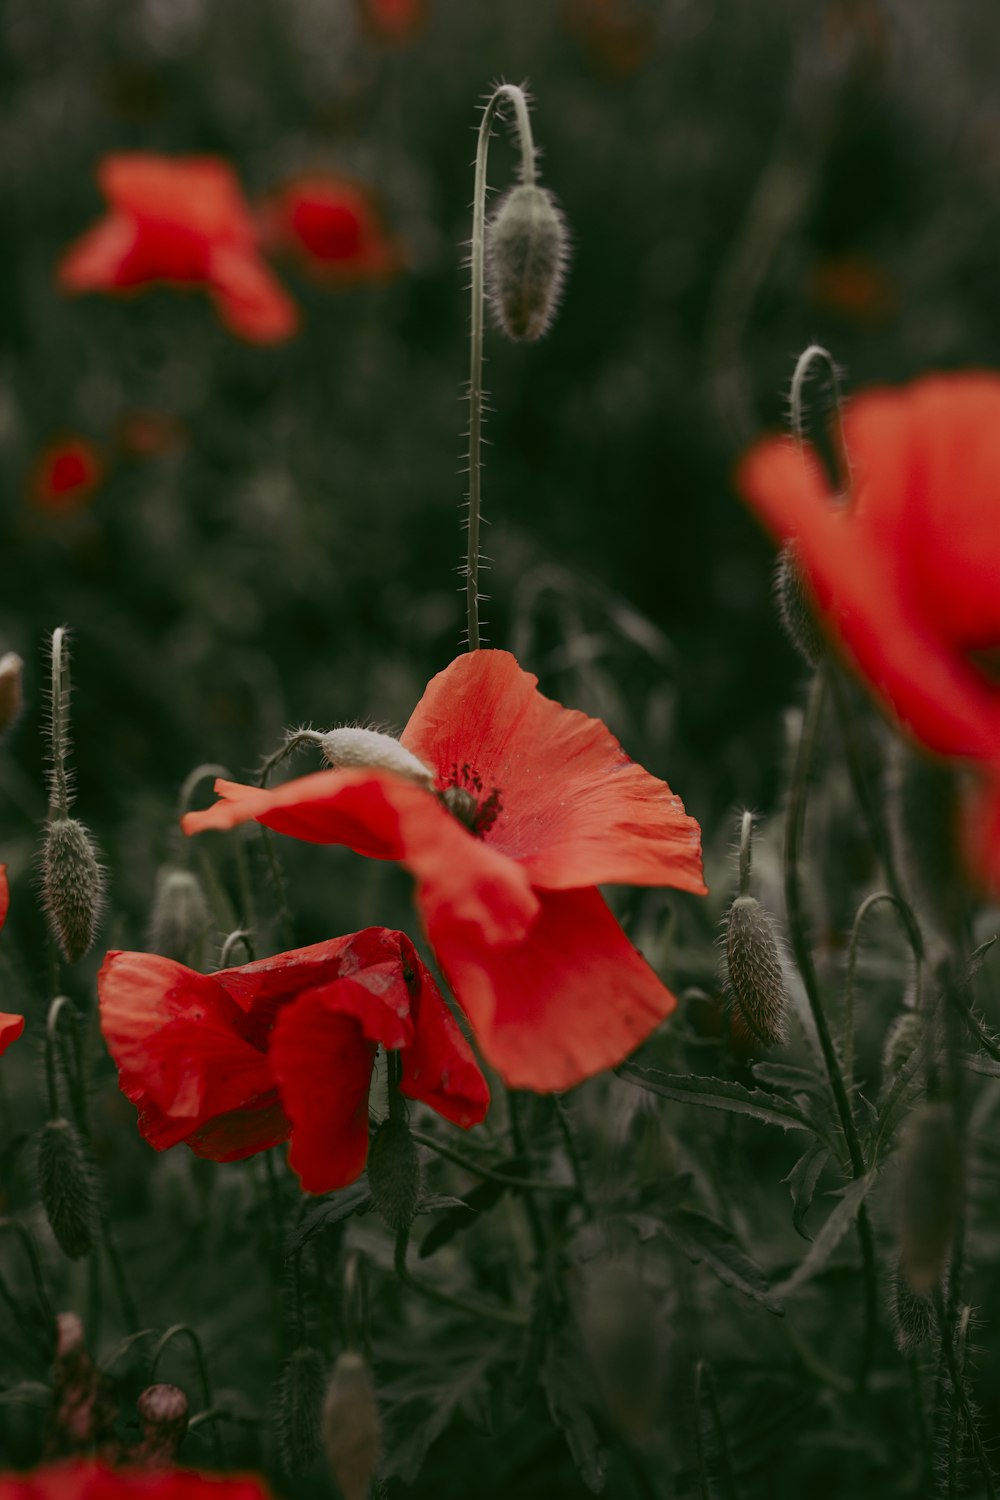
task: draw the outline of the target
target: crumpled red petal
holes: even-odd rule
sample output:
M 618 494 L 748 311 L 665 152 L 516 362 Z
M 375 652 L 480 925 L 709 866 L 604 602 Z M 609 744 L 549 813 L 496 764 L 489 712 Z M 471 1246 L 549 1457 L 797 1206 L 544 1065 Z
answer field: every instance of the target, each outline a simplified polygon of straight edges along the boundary
M 20 1037 L 24 1030 L 25 1020 L 23 1015 L 0 1012 L 0 1056 L 4 1053 L 11 1044 Z
M 276 277 L 252 247 L 217 246 L 208 255 L 207 278 L 211 284 L 220 316 L 232 331 L 254 342 L 265 343 L 285 341 L 298 331 L 300 320 L 296 305 Z
M 181 823 L 186 833 L 229 828 L 253 818 L 279 832 L 315 843 L 342 844 L 370 857 L 401 861 L 417 879 L 421 909 L 450 925 L 473 930 L 483 943 L 510 942 L 522 935 L 537 912 L 537 901 L 525 872 L 515 862 L 472 836 L 427 790 L 390 774 L 366 771 L 321 771 L 289 782 L 269 791 L 220 780 L 214 785 L 220 801 L 204 811 L 186 814 Z
M 428 933 L 448 981 L 470 1019 L 481 1052 L 509 1086 L 546 1092 L 566 1090 L 627 1057 L 673 1010 L 677 1002 L 626 937 L 597 889 L 540 893 L 540 914 L 523 941 L 503 947 L 475 947 L 440 920 L 428 920 Z
M 131 269 L 135 265 L 139 233 L 136 221 L 122 214 L 112 213 L 83 234 L 64 252 L 57 269 L 57 282 L 66 291 L 110 290 L 134 284 L 138 277 Z
M 456 659 L 430 682 L 401 736 L 402 743 L 434 770 L 440 784 L 447 784 L 455 769 L 468 765 L 482 781 L 485 792 L 499 789 L 501 812 L 486 835 L 487 846 L 517 861 L 535 888 L 574 889 L 605 883 L 665 885 L 704 894 L 699 827 L 667 785 L 630 760 L 603 722 L 565 708 L 538 692 L 536 677 L 524 671 L 509 652 L 479 649 Z
M 159 223 L 184 223 L 205 239 L 232 239 L 252 243 L 254 232 L 251 215 L 232 167 L 220 158 L 208 156 L 172 157 L 143 152 L 125 152 L 106 155 L 97 166 L 99 188 L 111 204 L 136 219 Z
M 271 1493 L 263 1482 L 252 1476 L 207 1475 L 188 1470 L 112 1469 L 102 1462 L 89 1459 L 75 1459 L 50 1465 L 25 1473 L 0 1475 L 0 1500 L 271 1500 Z
M 6 864 L 0 864 L 0 929 L 4 925 L 9 909 L 10 900 L 9 891 L 9 883 Z
M 410 982 L 414 1035 L 412 1043 L 402 1053 L 401 1092 L 409 1097 L 426 1103 L 445 1118 L 466 1129 L 483 1120 L 488 1110 L 490 1099 L 489 1088 L 470 1047 L 450 1012 L 433 978 L 407 939 L 402 938 L 402 952 L 414 977 Z

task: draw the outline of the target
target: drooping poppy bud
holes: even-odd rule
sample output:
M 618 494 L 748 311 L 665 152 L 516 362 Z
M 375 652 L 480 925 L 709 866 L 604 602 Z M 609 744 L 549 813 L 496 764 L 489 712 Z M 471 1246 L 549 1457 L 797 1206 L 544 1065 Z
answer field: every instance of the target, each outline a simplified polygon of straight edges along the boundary
M 21 657 L 14 652 L 7 652 L 0 659 L 0 736 L 12 727 L 19 715 L 23 702 L 23 663 Z
M 278 1441 L 283 1466 L 290 1474 L 300 1474 L 307 1469 L 320 1449 L 320 1423 L 326 1377 L 326 1361 L 317 1349 L 303 1346 L 295 1350 L 284 1366 L 278 1384 L 275 1402 Z
M 128 1462 L 147 1468 L 170 1468 L 174 1463 L 181 1443 L 187 1431 L 189 1416 L 189 1401 L 185 1392 L 178 1386 L 167 1383 L 157 1383 L 146 1388 L 138 1397 L 137 1410 L 142 1428 L 142 1439 L 128 1454 Z
M 95 1208 L 93 1179 L 78 1132 L 67 1119 L 50 1119 L 42 1129 L 38 1155 L 38 1173 L 40 1197 L 52 1232 L 61 1249 L 70 1259 L 78 1259 L 89 1253 L 94 1243 Z
M 412 1222 L 420 1196 L 421 1182 L 421 1168 L 416 1146 L 405 1121 L 389 1118 L 380 1125 L 370 1149 L 368 1163 L 368 1180 L 375 1206 L 389 1229 L 396 1235 L 407 1232 Z
M 896 1345 L 901 1353 L 907 1353 L 928 1340 L 933 1333 L 934 1325 L 933 1305 L 929 1297 L 916 1294 L 909 1286 L 900 1266 L 897 1266 L 893 1277 L 891 1311 Z
M 212 917 L 202 884 L 196 872 L 175 866 L 165 866 L 157 874 L 155 894 L 150 919 L 150 947 L 153 952 L 197 967 L 204 941 L 212 923 Z
M 542 337 L 551 326 L 564 281 L 569 254 L 568 234 L 564 217 L 551 192 L 534 184 L 521 183 L 504 194 L 485 225 L 485 264 L 486 288 L 495 322 L 511 339 L 533 341 Z
M 404 747 L 395 737 L 380 731 L 356 727 L 342 727 L 328 732 L 320 738 L 320 748 L 328 764 L 335 769 L 354 769 L 359 768 L 391 772 L 429 787 L 433 782 L 433 774 L 415 755 Z
M 76 962 L 87 954 L 95 938 L 103 909 L 105 878 L 92 837 L 80 821 L 71 817 L 55 817 L 48 823 L 42 856 L 42 882 L 45 911 L 52 931 L 67 961 Z
M 927 1102 L 918 1107 L 907 1122 L 901 1152 L 901 1173 L 899 1189 L 900 1232 L 900 1266 L 910 1290 L 918 1296 L 929 1297 L 940 1280 L 952 1242 L 962 1197 L 962 1164 L 958 1138 L 951 1109 L 944 1102 Z
M 739 1019 L 764 1045 L 781 1045 L 787 1040 L 787 1001 L 781 967 L 778 939 L 771 916 L 753 896 L 746 894 L 735 898 L 726 920 L 726 965 L 729 985 L 735 999 Z
M 366 1500 L 377 1462 L 379 1445 L 379 1418 L 372 1377 L 366 1361 L 357 1353 L 345 1352 L 337 1358 L 325 1395 L 322 1412 L 322 1435 L 324 1447 L 333 1476 L 345 1500 Z
M 789 641 L 810 668 L 815 669 L 826 654 L 826 643 L 807 592 L 794 543 L 790 542 L 779 550 L 774 575 L 774 595 L 780 621 Z

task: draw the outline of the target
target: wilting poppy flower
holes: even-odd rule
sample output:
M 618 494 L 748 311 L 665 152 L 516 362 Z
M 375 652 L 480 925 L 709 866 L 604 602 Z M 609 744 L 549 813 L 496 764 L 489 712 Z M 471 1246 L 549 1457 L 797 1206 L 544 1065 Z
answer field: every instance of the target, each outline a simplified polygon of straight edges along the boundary
M 186 1470 L 163 1470 L 113 1469 L 100 1462 L 79 1460 L 74 1462 L 53 1464 L 27 1473 L 0 1475 L 0 1500 L 269 1500 L 270 1492 L 257 1477 L 208 1475 Z
M 140 1133 L 159 1151 L 184 1141 L 199 1155 L 219 1162 L 240 1159 L 290 1139 L 289 1162 L 308 1192 L 325 1192 L 354 1180 L 365 1166 L 368 1141 L 368 1093 L 378 1044 L 401 1053 L 401 1091 L 464 1127 L 482 1120 L 489 1103 L 488 1086 L 433 980 L 403 933 L 372 928 L 206 976 L 155 953 L 109 952 L 98 979 L 102 1031 L 119 1071 L 120 1087 L 138 1108 Z
M 362 19 L 368 29 L 376 39 L 393 44 L 404 43 L 412 38 L 424 24 L 429 7 L 428 0 L 359 0 Z
M 343 844 L 371 857 L 401 860 L 416 878 L 418 904 L 429 940 L 488 1060 L 513 1087 L 562 1090 L 623 1059 L 673 1010 L 676 1001 L 626 938 L 597 889 L 598 882 L 672 887 L 703 894 L 699 828 L 669 787 L 632 762 L 603 724 L 540 695 L 536 680 L 504 651 L 480 650 L 459 658 L 430 682 L 400 740 L 427 770 L 426 785 L 385 770 L 324 770 L 269 791 L 219 781 L 219 803 L 183 819 L 186 832 L 229 827 L 253 818 L 278 831 L 314 842 Z
M 154 283 L 205 287 L 213 297 L 224 324 L 250 341 L 267 343 L 285 340 L 295 332 L 299 321 L 295 306 L 259 253 L 252 217 L 232 169 L 221 159 L 200 156 L 173 158 L 141 153 L 107 155 L 98 165 L 98 182 L 110 205 L 110 213 L 71 246 L 58 267 L 58 281 L 64 290 L 118 292 Z
M 25 1021 L 23 1015 L 0 1012 L 0 1055 L 23 1033 Z M 9 907 L 9 887 L 6 865 L 0 865 L 0 929 L 4 925 Z
M 55 513 L 63 513 L 79 509 L 89 500 L 103 475 L 103 466 L 98 450 L 85 437 L 72 436 L 52 443 L 44 450 L 34 465 L 30 483 L 31 498 L 38 508 Z
M 360 184 L 348 178 L 326 173 L 299 177 L 282 188 L 261 206 L 258 216 L 262 243 L 272 252 L 292 252 L 302 268 L 324 283 L 345 286 L 361 282 L 385 280 L 400 268 L 399 248 L 388 232 L 368 191 Z
M 746 455 L 738 471 L 738 487 L 769 529 L 780 541 L 792 540 L 823 620 L 885 706 L 913 736 L 931 750 L 947 756 L 1000 761 L 1000 688 L 979 663 L 1000 641 L 1000 552 L 996 544 L 997 493 L 1000 488 L 1000 378 L 986 374 L 928 376 L 903 389 L 870 391 L 848 406 L 844 429 L 854 477 L 849 497 L 831 496 L 816 464 L 783 439 L 765 440 Z

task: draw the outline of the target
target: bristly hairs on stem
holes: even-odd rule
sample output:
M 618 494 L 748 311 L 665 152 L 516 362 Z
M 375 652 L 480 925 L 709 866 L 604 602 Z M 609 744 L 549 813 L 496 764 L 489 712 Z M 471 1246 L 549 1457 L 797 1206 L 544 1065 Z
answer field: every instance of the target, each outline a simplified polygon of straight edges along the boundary
M 67 764 L 70 745 L 69 723 L 71 688 L 68 627 L 60 626 L 53 631 L 50 643 L 51 676 L 47 695 L 50 772 L 49 779 L 50 816 L 68 817 L 73 800 L 72 780 Z
M 829 351 L 819 343 L 811 343 L 798 358 L 793 372 L 789 398 L 791 427 L 797 446 L 803 451 L 807 438 L 805 427 L 805 388 L 814 365 L 821 364 L 825 366 L 831 401 L 833 420 L 832 438 L 837 471 L 835 477 L 838 494 L 846 498 L 850 495 L 852 484 L 850 461 L 845 435 L 841 381 L 842 373 Z

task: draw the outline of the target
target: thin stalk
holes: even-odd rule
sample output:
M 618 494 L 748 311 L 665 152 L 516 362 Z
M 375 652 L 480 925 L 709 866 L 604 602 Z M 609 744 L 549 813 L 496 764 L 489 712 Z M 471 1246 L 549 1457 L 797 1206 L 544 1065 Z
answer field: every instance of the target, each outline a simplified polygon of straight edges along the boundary
M 428 1147 L 444 1158 L 480 1177 L 503 1185 L 510 1188 L 524 1191 L 545 1192 L 567 1195 L 576 1193 L 577 1189 L 569 1184 L 551 1182 L 544 1179 L 529 1177 L 503 1172 L 487 1166 L 441 1142 L 436 1138 L 411 1127 L 410 1134 L 415 1141 Z
M 408 1231 L 403 1231 L 396 1239 L 394 1264 L 397 1275 L 402 1282 L 428 1299 L 463 1312 L 477 1319 L 486 1319 L 506 1326 L 527 1327 L 529 1319 L 522 1313 L 495 1304 L 452 1295 L 414 1276 L 407 1267 L 406 1260 L 409 1237 Z
M 238 928 L 228 934 L 224 941 L 220 955 L 219 964 L 221 969 L 228 968 L 234 949 L 242 944 L 246 951 L 247 962 L 253 962 L 255 958 L 255 952 L 250 933 L 246 929 Z
M 523 1189 L 523 1200 L 533 1242 L 537 1268 L 545 1266 L 547 1258 L 548 1237 L 532 1189 Z M 516 1154 L 520 1156 L 527 1156 L 526 1144 L 521 1124 L 519 1100 L 514 1090 L 506 1088 L 506 1096 L 512 1137 Z
M 752 841 L 753 813 L 746 809 L 742 815 L 740 832 L 739 855 L 739 897 L 746 897 L 749 893 L 752 857 Z
M 69 748 L 69 710 L 71 686 L 66 627 L 58 627 L 51 636 L 51 732 L 50 817 L 67 818 L 72 799 L 66 762 Z
M 905 916 L 905 903 L 901 903 L 898 897 L 888 891 L 881 891 L 868 896 L 857 911 L 851 933 L 847 971 L 844 1030 L 844 1074 L 849 1093 L 853 1088 L 854 1060 L 854 1006 L 856 987 L 856 965 L 862 927 L 867 916 L 879 904 L 887 902 L 894 906 L 900 915 L 906 935 L 912 946 L 910 925 Z M 916 1011 L 921 1009 L 923 958 L 921 949 L 912 948 L 915 965 Z
M 785 833 L 784 872 L 785 896 L 790 939 L 818 1037 L 832 1093 L 848 1151 L 852 1177 L 858 1181 L 866 1172 L 863 1152 L 840 1065 L 823 1008 L 802 904 L 800 864 L 810 765 L 820 729 L 826 694 L 826 672 L 820 669 L 813 679 L 789 789 Z M 862 1256 L 865 1293 L 865 1328 L 860 1366 L 859 1385 L 865 1384 L 873 1350 L 878 1304 L 878 1286 L 872 1226 L 866 1207 L 863 1203 L 856 1222 Z
M 939 1326 L 941 1350 L 951 1384 L 954 1401 L 966 1424 L 983 1480 L 987 1500 L 997 1500 L 997 1492 L 992 1465 L 979 1432 L 977 1423 L 965 1390 L 964 1373 L 957 1360 L 942 1298 L 939 1291 L 935 1296 L 935 1305 Z
M 722 1482 L 727 1500 L 739 1500 L 734 1470 L 726 1436 L 712 1381 L 705 1360 L 700 1360 L 695 1368 L 696 1438 L 702 1496 L 709 1496 L 707 1464 L 701 1428 L 702 1402 L 707 1405 L 715 1433 L 718 1446 Z
M 573 1176 L 578 1200 L 588 1218 L 594 1218 L 594 1210 L 589 1197 L 582 1162 L 572 1130 L 566 1105 L 561 1095 L 553 1094 L 551 1098 Z
M 181 1336 L 186 1337 L 192 1349 L 202 1389 L 202 1396 L 206 1410 L 212 1410 L 214 1406 L 211 1385 L 200 1339 L 192 1328 L 185 1324 L 175 1324 L 166 1330 L 158 1342 L 152 1356 L 150 1368 L 150 1380 L 155 1381 L 158 1364 L 169 1345 Z M 213 1441 L 216 1459 L 221 1468 L 225 1463 L 225 1454 L 219 1430 L 213 1426 Z
M 535 183 L 535 153 L 526 96 L 516 85 L 502 84 L 495 90 L 484 108 L 478 134 L 475 170 L 470 264 L 471 284 L 468 461 L 469 488 L 468 493 L 466 584 L 467 642 L 469 651 L 480 648 L 479 585 L 481 507 L 481 457 L 483 414 L 483 370 L 486 177 L 489 146 L 493 121 L 505 100 L 513 104 L 521 154 L 521 181 L 529 186 Z

